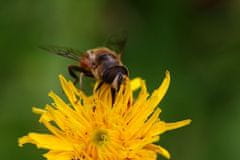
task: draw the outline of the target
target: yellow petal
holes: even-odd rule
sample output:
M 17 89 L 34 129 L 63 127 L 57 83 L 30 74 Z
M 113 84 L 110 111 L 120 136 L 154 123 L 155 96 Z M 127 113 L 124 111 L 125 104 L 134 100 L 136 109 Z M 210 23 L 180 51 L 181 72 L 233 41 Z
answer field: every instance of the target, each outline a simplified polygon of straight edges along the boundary
M 57 97 L 57 93 L 56 95 L 53 91 L 49 92 L 48 96 L 52 98 L 56 105 L 56 108 L 61 111 L 63 111 L 63 113 L 66 112 L 72 112 L 73 111 L 71 107 L 69 107 L 58 95 Z
M 161 134 L 167 131 L 173 130 L 179 128 L 183 127 L 190 124 L 191 122 L 191 120 L 189 119 L 185 120 L 184 120 L 176 122 L 169 123 L 161 121 L 160 121 L 153 125 L 150 131 L 149 131 L 150 133 L 149 134 L 153 136 Z
M 161 85 L 157 90 L 158 94 L 159 92 L 158 96 L 161 100 L 166 93 L 169 87 L 170 81 L 170 72 L 167 70 L 165 73 L 165 77 Z
M 141 106 L 140 110 L 136 111 L 135 117 L 133 117 L 131 121 L 129 123 L 129 129 L 128 127 L 129 133 L 130 135 L 135 133 L 141 125 L 145 124 L 144 123 L 154 110 L 164 96 L 169 86 L 170 82 L 170 74 L 167 70 L 166 73 L 166 74 L 164 79 L 162 83 L 158 89 L 153 92 L 152 96 L 148 99 L 146 103 L 141 104 Z
M 43 120 L 42 122 L 45 127 L 54 135 L 58 137 L 62 137 L 64 133 L 62 132 L 64 131 L 62 131 L 54 125 L 47 121 L 45 121 Z
M 143 148 L 150 150 L 151 150 L 158 153 L 168 159 L 170 159 L 170 157 L 171 157 L 169 152 L 167 150 L 160 146 L 153 144 L 149 144 L 147 145 Z
M 132 91 L 134 91 L 140 88 L 141 87 L 141 83 L 142 79 L 140 78 L 133 78 L 135 79 L 131 80 L 130 84 Z
M 136 160 L 156 160 L 157 158 L 157 154 L 153 151 L 146 149 L 140 149 L 142 150 L 138 150 L 137 153 L 137 154 L 134 152 L 129 152 L 127 158 L 125 159 Z
M 151 116 L 145 123 L 141 128 L 138 133 L 138 135 L 144 136 L 142 135 L 146 136 L 145 135 L 149 130 L 152 126 L 157 120 L 161 111 L 158 107 L 153 114 Z
M 31 133 L 28 134 L 28 135 L 21 138 L 20 138 L 18 142 L 21 147 L 25 144 L 27 143 L 31 143 L 36 145 L 38 148 L 42 148 L 47 149 L 56 150 L 71 151 L 73 149 L 72 146 L 63 139 L 58 138 L 55 136 L 47 134 Z
M 32 112 L 36 114 L 42 114 L 46 113 L 46 111 L 42 109 L 36 107 L 32 107 Z
M 70 160 L 74 158 L 72 157 L 74 157 L 72 152 L 55 151 L 51 151 L 49 152 L 45 154 L 44 153 L 44 157 L 48 158 L 46 159 L 49 160 Z
M 176 122 L 170 123 L 166 123 L 166 131 L 172 130 L 183 127 L 184 126 L 189 125 L 191 122 L 191 120 L 189 119 L 185 120 L 184 120 Z
M 142 79 L 141 81 L 141 89 L 137 97 L 137 98 L 132 106 L 127 110 L 127 114 L 125 116 L 125 121 L 126 123 L 130 123 L 130 121 L 136 117 L 138 117 L 140 113 L 139 111 L 141 111 L 144 106 L 142 105 L 144 104 L 146 100 L 149 95 L 147 91 L 146 85 L 144 81 Z
M 168 89 L 170 82 L 170 75 L 169 71 L 166 71 L 164 80 L 163 81 L 159 88 L 154 91 L 148 101 L 149 104 L 148 105 L 149 111 L 147 111 L 151 113 L 153 109 L 157 106 L 165 95 Z M 148 114 L 150 113 L 145 113 Z
M 41 116 L 39 120 L 40 123 L 42 123 L 42 121 L 51 121 L 52 119 L 52 117 L 46 110 L 35 107 L 32 107 L 32 112 L 36 114 L 40 114 Z M 48 106 L 50 105 L 46 105 L 46 109 Z
M 73 106 L 77 103 L 78 100 L 75 94 L 73 89 L 71 89 L 71 85 L 72 87 L 71 83 L 73 82 L 69 82 L 61 75 L 59 75 L 60 82 L 63 90 L 68 99 L 71 103 Z

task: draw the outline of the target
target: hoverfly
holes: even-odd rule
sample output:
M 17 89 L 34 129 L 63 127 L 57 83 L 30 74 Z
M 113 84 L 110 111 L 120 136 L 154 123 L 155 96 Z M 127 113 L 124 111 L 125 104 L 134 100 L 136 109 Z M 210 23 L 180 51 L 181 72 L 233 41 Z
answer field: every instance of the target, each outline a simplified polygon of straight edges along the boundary
M 82 83 L 82 77 L 85 76 L 93 78 L 101 81 L 98 87 L 98 88 L 104 83 L 110 84 L 112 89 L 116 91 L 117 91 L 125 79 L 125 78 L 129 76 L 129 73 L 127 67 L 122 63 L 121 58 L 123 48 L 126 42 L 122 42 L 118 44 L 119 46 L 119 53 L 109 48 L 105 47 L 101 47 L 87 50 L 88 51 L 82 52 L 69 48 L 51 46 L 41 47 L 40 48 L 45 50 L 51 53 L 65 57 L 73 60 L 78 62 L 80 64 L 78 65 L 69 65 L 68 67 L 68 71 L 70 75 L 74 78 L 74 84 L 80 82 L 80 87 Z

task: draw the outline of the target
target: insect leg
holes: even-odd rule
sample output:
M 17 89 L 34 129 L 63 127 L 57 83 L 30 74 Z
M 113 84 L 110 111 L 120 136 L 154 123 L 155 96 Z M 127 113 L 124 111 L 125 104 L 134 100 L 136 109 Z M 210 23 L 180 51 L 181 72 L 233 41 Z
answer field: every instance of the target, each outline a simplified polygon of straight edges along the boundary
M 82 89 L 82 79 L 84 75 L 82 71 L 81 73 L 80 71 L 79 78 L 80 89 Z
M 112 101 L 112 105 L 114 105 L 115 101 L 116 93 L 116 89 L 112 88 L 111 89 Z
M 75 79 L 74 82 L 75 86 L 79 81 L 81 83 L 82 80 L 81 79 L 82 78 L 81 74 L 85 76 L 92 77 L 93 77 L 92 73 L 81 67 L 76 65 L 70 65 L 69 67 L 68 65 L 68 70 L 70 75 Z M 80 72 L 80 78 L 79 77 L 76 72 Z
M 104 83 L 104 81 L 103 81 L 99 82 L 99 83 L 96 88 L 96 90 L 100 89 L 101 87 Z

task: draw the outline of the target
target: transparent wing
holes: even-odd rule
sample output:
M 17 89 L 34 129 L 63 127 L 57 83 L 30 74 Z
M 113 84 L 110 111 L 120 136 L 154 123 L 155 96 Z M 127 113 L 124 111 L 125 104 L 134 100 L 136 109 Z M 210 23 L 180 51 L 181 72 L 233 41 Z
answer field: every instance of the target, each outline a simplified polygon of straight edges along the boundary
M 127 32 L 125 31 L 126 32 L 122 32 L 115 34 L 114 34 L 108 37 L 108 39 L 104 42 L 104 46 L 105 46 L 115 51 L 120 54 L 123 54 L 126 44 L 127 40 Z
M 70 59 L 74 60 L 79 62 L 80 58 L 80 55 L 84 52 L 81 52 L 77 50 L 70 48 L 65 47 L 49 46 L 41 46 L 38 48 L 40 48 L 49 52 L 50 53 L 58 55 L 69 58 Z

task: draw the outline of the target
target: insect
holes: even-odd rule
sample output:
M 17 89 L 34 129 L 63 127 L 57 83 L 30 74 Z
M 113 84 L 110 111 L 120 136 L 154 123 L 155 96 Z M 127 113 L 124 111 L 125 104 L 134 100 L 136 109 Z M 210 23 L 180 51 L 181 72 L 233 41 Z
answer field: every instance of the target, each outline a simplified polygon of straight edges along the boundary
M 65 57 L 69 58 L 78 62 L 79 62 L 79 65 L 69 65 L 68 68 L 69 74 L 74 78 L 74 82 L 75 84 L 79 82 L 80 82 L 80 87 L 82 83 L 82 77 L 84 76 L 91 77 L 97 80 L 101 81 L 98 87 L 96 88 L 98 88 L 104 83 L 110 84 L 112 89 L 116 90 L 117 91 L 125 79 L 125 78 L 129 76 L 129 73 L 127 67 L 122 63 L 121 58 L 121 53 L 119 54 L 109 48 L 105 47 L 101 47 L 87 50 L 88 51 L 82 52 L 69 48 L 49 46 L 45 47 L 39 47 L 51 53 Z

